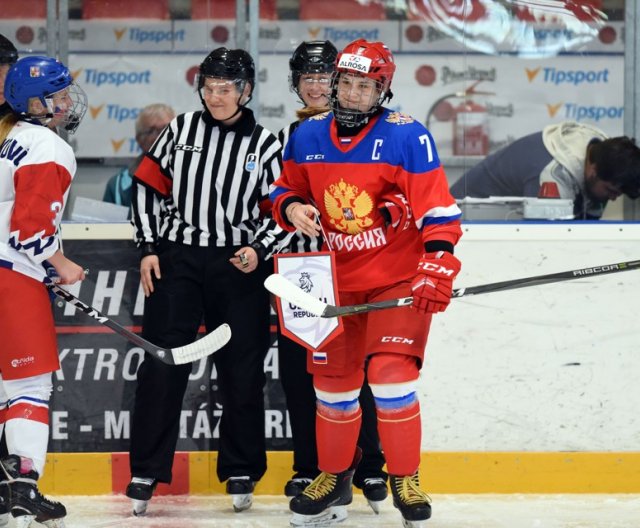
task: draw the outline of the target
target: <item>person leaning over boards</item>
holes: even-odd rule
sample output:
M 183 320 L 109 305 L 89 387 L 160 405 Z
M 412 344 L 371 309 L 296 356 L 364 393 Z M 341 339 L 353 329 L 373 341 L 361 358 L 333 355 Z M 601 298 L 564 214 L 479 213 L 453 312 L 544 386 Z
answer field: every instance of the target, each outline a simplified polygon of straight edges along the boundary
M 60 223 L 77 165 L 72 149 L 56 132 L 58 126 L 73 134 L 83 119 L 87 106 L 86 94 L 75 82 L 68 68 L 53 57 L 32 56 L 18 60 L 7 73 L 4 89 L 5 98 L 11 110 L 0 121 L 0 143 L 7 146 L 0 154 L 0 360 L 0 432 L 4 432 L 9 455 L 1 459 L 0 486 L 4 510 L 0 516 L 0 527 L 8 524 L 8 509 L 14 517 L 21 517 L 19 526 L 28 526 L 31 521 L 56 526 L 67 514 L 63 504 L 49 500 L 39 492 L 37 482 L 44 472 L 49 434 L 49 402 L 52 389 L 52 373 L 60 368 L 54 321 L 48 290 L 45 284 L 55 275 L 59 284 L 71 285 L 86 278 L 83 268 L 63 255 L 60 234 Z
M 142 160 L 162 131 L 175 116 L 174 110 L 168 105 L 160 103 L 144 106 L 137 117 L 135 123 L 135 140 L 142 151 L 129 166 L 123 168 L 109 179 L 106 186 L 103 201 L 129 207 L 131 206 L 133 175 Z
M 316 237 L 320 230 L 317 217 L 325 234 L 336 242 L 335 255 L 339 303 L 346 306 L 413 295 L 413 306 L 343 317 L 344 332 L 331 341 L 316 362 L 313 355 L 308 359 L 317 398 L 316 432 L 320 475 L 290 502 L 293 526 L 311 526 L 317 523 L 337 522 L 346 518 L 346 506 L 352 502 L 352 478 L 360 457 L 357 441 L 362 417 L 358 397 L 366 372 L 375 402 L 380 437 L 387 464 L 394 504 L 400 511 L 405 527 L 414 525 L 431 517 L 430 498 L 418 487 L 422 429 L 418 385 L 432 314 L 444 311 L 450 303 L 453 281 L 462 266 L 452 252 L 462 233 L 460 223 L 461 212 L 450 193 L 431 133 L 411 117 L 382 106 L 390 98 L 395 65 L 391 51 L 382 43 L 360 39 L 348 44 L 338 56 L 329 99 L 332 112 L 315 116 L 300 124 L 287 143 L 282 174 L 272 188 L 274 218 L 283 228 Z M 406 197 L 415 221 L 405 222 L 397 232 L 386 232 L 384 216 L 375 205 L 384 201 L 386 196 L 400 194 Z M 356 237 L 369 243 L 355 244 Z
M 255 62 L 245 50 L 216 48 L 200 64 L 196 87 L 204 109 L 179 115 L 163 131 L 135 173 L 132 205 L 136 244 L 141 248 L 140 280 L 146 297 L 143 321 L 143 337 L 168 348 L 184 345 L 195 340 L 203 315 L 207 329 L 227 322 L 233 331 L 230 343 L 214 355 L 223 412 L 221 419 L 217 471 L 238 512 L 251 506 L 254 487 L 266 470 L 264 391 L 264 360 L 270 345 L 270 302 L 262 281 L 272 272 L 271 254 L 290 237 L 270 216 L 269 186 L 280 173 L 282 148 L 274 135 L 257 123 L 251 110 L 246 107 L 255 85 Z M 134 501 L 134 514 L 144 513 L 157 483 L 171 481 L 182 403 L 192 365 L 168 366 L 146 354 L 139 370 L 133 413 L 130 450 L 131 480 L 125 493 Z
M 4 96 L 4 85 L 7 74 L 11 66 L 17 62 L 18 58 L 18 53 L 16 48 L 11 41 L 4 36 L 0 34 L 0 118 L 10 112 L 11 112 L 11 108 Z
M 591 125 L 569 121 L 547 126 L 541 131 L 521 138 L 492 154 L 465 173 L 450 189 L 453 196 L 458 199 L 466 197 L 487 198 L 491 196 L 513 196 L 534 197 L 539 195 L 542 185 L 546 183 L 555 184 L 552 188 L 556 197 L 573 200 L 575 219 L 592 220 L 600 219 L 608 200 L 614 200 L 623 194 L 633 199 L 640 197 L 640 150 L 633 139 L 624 136 L 609 138 L 602 131 Z
M 285 496 L 292 497 L 298 495 L 319 474 L 315 430 L 316 399 L 311 375 L 307 371 L 307 358 L 305 348 L 283 335 L 278 327 L 278 345 L 280 377 L 287 404 L 292 433 L 294 465 L 294 475 L 285 485 Z M 295 49 L 289 62 L 290 68 L 289 82 L 290 90 L 297 94 L 304 107 L 296 111 L 298 119 L 281 130 L 277 135 L 284 149 L 290 136 L 304 119 L 329 111 L 328 101 L 331 79 L 338 51 L 331 41 L 304 41 Z M 378 513 L 380 504 L 387 496 L 387 475 L 383 469 L 385 460 L 380 448 L 373 397 L 366 378 L 360 396 L 360 402 L 363 412 L 363 421 L 358 443 L 362 450 L 363 456 L 354 474 L 354 485 L 362 490 L 371 507 Z M 322 237 L 310 237 L 297 232 L 287 250 L 296 253 L 319 251 L 322 244 Z

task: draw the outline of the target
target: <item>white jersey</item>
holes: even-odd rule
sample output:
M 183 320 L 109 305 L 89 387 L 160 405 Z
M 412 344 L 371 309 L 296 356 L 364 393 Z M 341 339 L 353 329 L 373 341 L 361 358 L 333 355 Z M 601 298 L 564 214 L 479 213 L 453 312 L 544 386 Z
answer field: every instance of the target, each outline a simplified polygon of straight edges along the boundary
M 0 266 L 7 267 L 38 280 L 42 280 L 47 276 L 42 263 L 60 249 L 59 227 L 73 177 L 76 171 L 76 161 L 71 147 L 53 131 L 43 126 L 20 121 L 12 129 L 0 147 Z

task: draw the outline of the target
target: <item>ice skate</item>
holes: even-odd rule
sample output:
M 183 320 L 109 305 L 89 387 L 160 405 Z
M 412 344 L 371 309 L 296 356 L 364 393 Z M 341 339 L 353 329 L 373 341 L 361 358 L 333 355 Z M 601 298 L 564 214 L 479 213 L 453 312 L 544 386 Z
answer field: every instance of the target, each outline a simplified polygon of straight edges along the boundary
M 157 480 L 150 478 L 133 477 L 127 487 L 125 492 L 126 496 L 132 499 L 133 515 L 136 516 L 144 516 L 146 513 L 148 504 L 152 497 L 157 484 Z
M 0 465 L 4 474 L 3 486 L 7 486 L 9 492 L 3 493 L 4 501 L 12 515 L 16 520 L 16 527 L 21 528 L 28 528 L 34 521 L 50 528 L 65 528 L 63 519 L 66 515 L 66 509 L 62 503 L 49 500 L 41 494 L 37 487 L 38 473 L 32 469 L 25 472 L 21 471 L 21 458 L 16 455 L 11 455 L 0 461 Z
M 248 476 L 241 476 L 237 477 L 230 477 L 226 483 L 226 493 L 232 496 L 233 506 L 234 511 L 237 513 L 247 510 L 252 506 L 253 495 L 253 491 L 255 487 L 255 482 Z
M 300 495 L 304 490 L 312 481 L 314 479 L 302 477 L 294 477 L 287 482 L 284 489 L 284 493 L 286 497 L 294 497 Z
M 310 527 L 320 527 L 331 526 L 347 519 L 347 511 L 346 506 L 352 502 L 352 484 L 354 473 L 361 456 L 361 450 L 357 448 L 355 457 L 350 468 L 337 474 L 323 472 L 307 486 L 303 492 L 290 500 L 290 508 L 293 514 L 290 522 L 291 526 Z
M 419 481 L 417 471 L 414 475 L 401 477 L 390 475 L 390 482 L 393 498 L 393 503 L 395 507 L 399 509 L 402 516 L 404 528 L 423 528 L 425 525 L 424 521 L 431 517 L 431 501 L 428 495 L 419 489 Z
M 387 497 L 388 493 L 387 484 L 383 478 L 379 477 L 372 478 L 365 478 L 363 482 L 362 491 L 370 507 L 371 507 L 375 514 L 379 513 L 382 504 Z

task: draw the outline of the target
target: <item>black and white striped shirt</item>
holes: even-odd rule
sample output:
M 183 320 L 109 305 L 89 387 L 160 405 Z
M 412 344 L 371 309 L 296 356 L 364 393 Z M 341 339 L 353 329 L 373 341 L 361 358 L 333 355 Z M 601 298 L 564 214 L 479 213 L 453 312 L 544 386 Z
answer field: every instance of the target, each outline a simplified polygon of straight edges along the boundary
M 173 119 L 158 138 L 136 172 L 134 181 L 133 216 L 136 244 L 155 243 L 160 238 L 191 246 L 246 246 L 256 241 L 262 244 L 270 257 L 277 249 L 278 245 L 285 243 L 290 234 L 281 229 L 265 211 L 270 210 L 269 187 L 281 172 L 281 146 L 276 137 L 256 122 L 251 110 L 244 108 L 242 117 L 230 127 L 223 127 L 204 110 L 182 114 Z
M 287 249 L 283 251 L 294 253 L 311 252 L 320 251 L 322 244 L 322 237 L 311 237 L 300 232 L 296 231 Z M 291 135 L 301 122 L 302 121 L 295 121 L 278 132 L 278 139 L 282 146 L 283 152 Z

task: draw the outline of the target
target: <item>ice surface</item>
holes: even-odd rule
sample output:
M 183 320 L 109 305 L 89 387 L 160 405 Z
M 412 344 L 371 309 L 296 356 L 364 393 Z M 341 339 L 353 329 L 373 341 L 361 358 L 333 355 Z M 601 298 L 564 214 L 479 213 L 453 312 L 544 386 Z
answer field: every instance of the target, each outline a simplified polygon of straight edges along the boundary
M 640 528 L 640 495 L 516 495 L 433 495 L 433 518 L 426 523 L 427 528 Z M 153 498 L 145 518 L 136 518 L 131 515 L 130 502 L 125 496 L 55 496 L 66 505 L 69 514 L 66 520 L 66 528 L 130 527 L 135 528 L 240 528 L 285 527 L 289 525 L 288 503 L 285 497 L 256 495 L 251 510 L 234 514 L 229 496 L 161 496 Z M 354 503 L 349 506 L 349 518 L 338 526 L 345 528 L 401 527 L 399 513 L 393 508 L 390 496 L 384 503 L 379 516 L 373 513 L 360 494 L 354 496 Z

